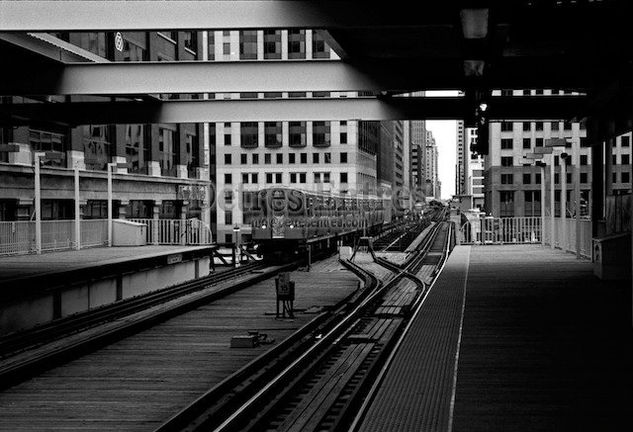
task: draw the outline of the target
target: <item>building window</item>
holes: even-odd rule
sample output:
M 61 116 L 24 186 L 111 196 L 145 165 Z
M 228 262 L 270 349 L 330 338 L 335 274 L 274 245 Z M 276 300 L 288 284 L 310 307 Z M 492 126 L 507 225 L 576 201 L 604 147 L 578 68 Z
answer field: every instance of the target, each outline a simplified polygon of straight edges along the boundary
M 514 148 L 513 147 L 513 139 L 509 138 L 503 138 L 505 139 L 501 139 L 501 147 L 502 151 L 504 148 L 505 150 Z
M 627 154 L 622 154 L 621 157 L 621 164 L 624 165 L 628 165 L 630 162 L 630 156 Z
M 45 161 L 42 162 L 43 165 L 54 166 L 58 166 L 62 167 L 66 166 L 66 153 L 67 149 L 66 140 L 66 136 L 61 134 L 37 130 L 31 129 L 29 132 L 29 140 L 30 146 L 33 151 L 48 152 L 54 152 L 58 154 L 58 158 Z M 105 153 L 105 148 L 102 149 Z
M 264 156 L 264 163 L 267 164 L 271 164 L 272 162 L 272 155 L 270 153 L 266 153 Z
M 330 122 L 322 121 L 313 121 L 313 135 L 312 133 L 313 140 L 313 146 L 318 147 L 326 147 L 330 145 Z
M 513 131 L 513 123 L 509 122 L 501 122 L 501 131 L 504 132 L 509 132 Z
M 508 167 L 513 166 L 513 157 L 509 156 L 503 156 L 505 157 L 501 157 L 501 166 Z
M 243 152 L 240 156 L 240 162 L 242 165 L 246 165 L 248 162 L 248 155 L 244 153 Z
M 621 139 L 621 146 L 624 147 L 629 147 L 630 145 L 630 137 L 628 136 L 622 136 Z
M 580 155 L 580 165 L 588 165 L 588 155 Z
M 612 183 L 617 183 L 617 174 L 618 173 L 614 172 L 612 174 Z
M 232 211 L 226 211 L 225 209 L 225 216 L 224 221 L 225 225 L 232 225 L 233 222 Z
M 558 131 L 559 129 L 559 122 L 552 122 L 551 125 L 551 131 Z
M 500 191 L 500 217 L 514 217 L 514 191 Z
M 291 29 L 293 30 L 288 30 L 288 59 L 305 59 L 306 55 L 305 42 L 305 30 Z
M 253 154 L 252 155 L 252 164 L 255 165 L 259 164 L 259 154 L 255 153 Z
M 535 122 L 535 130 L 538 131 L 543 131 L 544 125 L 544 123 L 539 121 Z
M 523 184 L 528 185 L 526 184 L 531 184 L 531 174 L 529 173 L 523 173 Z
M 273 173 L 265 173 L 266 183 L 270 184 L 271 183 L 273 182 Z
M 258 147 L 258 122 L 241 122 L 240 125 L 240 144 L 242 148 L 254 148 Z
M 501 184 L 513 184 L 513 174 L 501 174 Z
M 225 154 L 224 157 L 224 163 L 227 165 L 231 165 L 232 161 L 232 155 L 230 154 Z
M 232 184 L 232 174 L 230 173 L 225 173 L 224 176 L 224 183 L 227 184 Z
M 184 47 L 189 50 L 196 54 L 197 50 L 197 32 L 193 31 L 184 31 L 186 32 L 182 32 L 184 43 Z
M 523 149 L 530 149 L 531 147 L 531 139 L 529 138 L 523 138 L 522 143 L 523 141 Z
M 176 176 L 177 154 L 178 154 L 176 146 L 175 135 L 175 131 L 170 129 L 163 128 L 159 128 L 159 151 L 160 157 L 159 161 L 161 169 L 161 175 L 166 176 Z
M 538 147 L 543 147 L 544 143 L 544 139 L 542 138 L 535 138 L 535 146 Z
M 283 164 L 283 154 L 281 153 L 277 154 L 276 155 L 276 163 L 279 164 Z
M 554 180 L 555 184 L 559 184 L 560 182 L 560 175 L 559 173 L 555 173 L 554 178 Z
M 282 146 L 282 122 L 264 122 L 264 129 L 265 147 L 270 148 L 278 148 Z
M 612 165 L 616 165 L 617 163 L 617 156 L 618 155 L 614 154 L 612 156 Z
M 316 164 L 321 163 L 319 162 L 320 160 L 319 153 L 313 153 L 313 163 Z
M 320 172 L 316 172 L 312 175 L 314 175 L 314 183 L 321 183 L 321 174 Z
M 541 215 L 541 197 L 540 191 L 524 191 L 524 216 L 529 217 L 535 217 Z
M 331 153 L 328 152 L 323 154 L 324 156 L 324 163 L 326 164 L 330 164 L 331 162 Z
M 215 32 L 213 31 L 209 31 L 208 34 L 208 60 L 215 60 Z
M 230 191 L 225 191 L 224 196 L 224 201 L 226 205 L 232 205 L 233 203 L 233 191 L 228 190 Z
M 305 184 L 307 180 L 307 178 L 306 173 L 299 173 L 299 181 L 300 183 Z
M 323 37 L 321 32 L 313 29 L 312 36 L 312 58 L 330 58 L 329 52 L 329 48 L 326 43 Z
M 107 165 L 110 161 L 111 150 L 110 131 L 110 127 L 104 125 L 100 126 L 90 125 L 88 126 L 84 126 L 84 151 L 86 168 L 92 170 L 106 170 Z
M 347 155 L 349 155 L 345 152 L 341 152 L 340 155 L 340 163 L 347 163 L 348 160 Z
M 531 129 L 531 122 L 524 122 L 523 121 L 522 126 L 523 131 L 530 131 Z
M 300 121 L 290 121 L 289 124 L 289 147 L 306 147 L 306 122 Z
M 257 184 L 258 182 L 258 173 L 252 173 L 251 176 L 251 183 L 253 184 Z
M 340 173 L 340 183 L 343 184 L 347 184 L 348 180 L 348 173 L 344 172 Z
M 232 243 L 233 241 L 233 234 L 225 234 L 225 243 Z
M 146 41 L 146 33 L 142 32 L 125 32 L 124 37 L 122 54 L 123 58 L 123 61 L 142 61 L 147 60 Z
M 231 52 L 231 46 L 230 42 L 224 42 L 223 45 L 223 55 L 228 56 L 230 56 Z
M 242 173 L 242 183 L 244 184 L 248 184 L 249 182 L 249 174 L 247 173 Z
M 589 141 L 588 141 L 586 137 L 581 137 L 579 138 L 580 142 L 580 147 L 590 147 Z
M 290 183 L 297 183 L 297 173 L 290 173 Z
M 630 181 L 630 173 L 627 171 L 623 171 L 621 174 L 621 182 L 624 183 L 629 183 Z
M 240 40 L 239 44 L 240 52 L 240 60 L 257 60 L 257 30 L 244 30 L 239 33 Z
M 307 153 L 301 153 L 300 156 L 300 163 L 303 164 L 307 164 Z
M 581 172 L 580 175 L 580 182 L 583 183 L 587 183 L 588 181 L 588 174 L 585 172 Z
M 295 164 L 296 162 L 296 155 L 293 153 L 291 153 L 287 156 L 289 156 L 289 164 Z
M 225 132 L 224 137 L 224 145 L 227 146 L 231 146 L 232 144 L 232 136 L 230 132 L 229 130 L 229 132 Z
M 281 59 L 281 30 L 264 30 L 263 35 L 264 39 L 263 43 L 264 55 L 264 59 Z
M 148 174 L 148 162 L 150 158 L 150 151 L 149 140 L 146 139 L 146 130 L 144 125 L 125 125 L 126 153 L 126 160 L 128 164 L 128 172 L 133 173 L 137 173 Z
M 347 132 L 341 132 L 340 135 L 340 144 L 347 144 L 348 142 L 348 137 Z
M 282 173 L 275 173 L 275 181 L 277 184 L 281 184 L 282 182 Z

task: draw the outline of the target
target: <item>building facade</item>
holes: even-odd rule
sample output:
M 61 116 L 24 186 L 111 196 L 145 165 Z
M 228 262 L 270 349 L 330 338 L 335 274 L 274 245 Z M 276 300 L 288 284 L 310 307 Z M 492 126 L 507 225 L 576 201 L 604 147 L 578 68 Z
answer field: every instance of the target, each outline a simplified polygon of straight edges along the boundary
M 33 166 L 36 154 L 41 154 L 41 175 L 42 219 L 66 219 L 74 217 L 74 168 L 80 169 L 80 206 L 83 218 L 107 218 L 107 168 L 110 163 L 113 171 L 113 217 L 160 218 L 182 218 L 197 217 L 209 222 L 209 191 L 210 178 L 208 158 L 205 154 L 208 139 L 202 124 L 152 124 L 84 125 L 76 127 L 44 123 L 0 129 L 1 144 L 10 144 L 11 151 L 0 152 L 0 220 L 27 220 L 34 217 L 34 183 Z M 39 36 L 27 35 L 28 43 L 74 46 L 72 52 L 87 61 L 134 61 L 195 60 L 202 59 L 203 48 L 199 32 L 144 32 L 102 33 L 58 33 Z M 107 97 L 45 96 L 41 98 L 3 97 L 1 103 L 87 101 L 108 101 Z M 198 95 L 162 95 L 161 97 L 198 97 Z M 147 98 L 157 98 L 146 94 Z
M 464 122 L 461 120 L 456 122 L 456 154 L 455 177 L 455 193 L 458 195 L 468 194 L 467 189 L 468 167 L 469 161 L 468 156 L 469 150 L 467 147 L 467 140 Z
M 523 164 L 523 159 L 526 154 L 533 153 L 544 146 L 545 140 L 552 138 L 564 138 L 567 142 L 566 148 L 562 150 L 572 155 L 572 163 L 568 163 L 567 167 L 580 166 L 580 187 L 583 201 L 589 204 L 591 184 L 591 150 L 586 139 L 585 125 L 581 123 L 571 123 L 553 119 L 549 121 L 534 121 L 530 120 L 510 122 L 495 122 L 490 124 L 490 152 L 485 158 L 484 166 L 485 188 L 485 211 L 494 217 L 541 216 L 541 181 L 546 183 L 546 207 L 549 211 L 550 165 L 554 162 L 555 206 L 555 215 L 560 216 L 561 178 L 560 158 L 555 155 L 546 155 L 543 160 L 548 164 L 545 170 L 545 178 L 542 178 L 541 168 L 532 164 Z M 567 214 L 574 213 L 575 209 L 573 194 L 573 169 L 567 169 Z M 513 90 L 515 96 L 528 95 L 532 96 L 566 94 L 562 91 L 542 90 Z
M 439 155 L 436 141 L 431 131 L 427 130 L 426 133 L 425 156 L 425 164 L 426 184 L 425 186 L 427 199 L 433 198 L 437 199 L 441 199 L 441 184 L 439 178 L 439 170 L 438 159 Z

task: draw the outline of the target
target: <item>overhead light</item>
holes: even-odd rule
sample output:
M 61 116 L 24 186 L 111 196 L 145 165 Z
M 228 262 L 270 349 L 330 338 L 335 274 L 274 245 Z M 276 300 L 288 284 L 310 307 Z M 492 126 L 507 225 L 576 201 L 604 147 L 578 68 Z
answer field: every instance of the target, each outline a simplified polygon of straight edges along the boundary
M 485 8 L 471 8 L 469 9 L 462 9 L 460 13 L 463 35 L 464 39 L 482 39 L 486 37 L 488 32 L 488 25 L 489 9 Z
M 485 103 L 481 103 L 479 106 L 480 110 L 483 112 L 485 112 L 487 109 L 487 104 Z

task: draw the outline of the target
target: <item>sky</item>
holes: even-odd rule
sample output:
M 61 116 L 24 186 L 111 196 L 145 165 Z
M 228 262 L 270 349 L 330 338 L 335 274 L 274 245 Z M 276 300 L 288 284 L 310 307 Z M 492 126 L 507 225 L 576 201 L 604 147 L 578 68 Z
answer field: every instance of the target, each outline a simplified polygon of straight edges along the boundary
M 441 120 L 443 121 L 426 121 L 427 130 L 432 131 L 434 137 L 438 148 L 438 168 L 439 178 L 441 182 L 441 198 L 446 199 L 451 198 L 455 191 L 455 175 L 456 153 L 456 121 Z
M 456 121 L 427 121 L 426 124 L 427 129 L 432 131 L 438 147 L 439 156 L 438 169 L 441 186 L 441 198 L 451 198 L 455 191 L 455 175 L 456 153 Z M 428 91 L 425 96 L 458 96 L 458 91 Z

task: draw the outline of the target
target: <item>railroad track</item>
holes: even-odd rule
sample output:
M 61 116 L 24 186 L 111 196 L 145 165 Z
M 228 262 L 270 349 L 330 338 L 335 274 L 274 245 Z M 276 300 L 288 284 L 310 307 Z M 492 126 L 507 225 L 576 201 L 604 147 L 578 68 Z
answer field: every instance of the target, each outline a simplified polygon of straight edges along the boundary
M 447 222 L 440 222 L 429 234 L 428 239 L 421 244 L 415 257 L 405 269 L 397 268 L 395 277 L 384 284 L 368 272 L 350 262 L 343 263 L 364 279 L 369 286 L 355 301 L 326 316 L 314 327 L 299 335 L 291 346 L 280 347 L 278 352 L 249 366 L 207 393 L 159 428 L 158 432 L 211 430 L 220 431 L 299 431 L 346 430 L 354 419 L 354 413 L 362 406 L 364 393 L 370 388 L 417 307 L 424 299 L 431 286 L 416 276 L 432 257 L 436 269 L 441 266 L 450 252 L 451 225 Z M 434 256 L 435 248 L 444 243 L 443 259 L 437 261 Z

